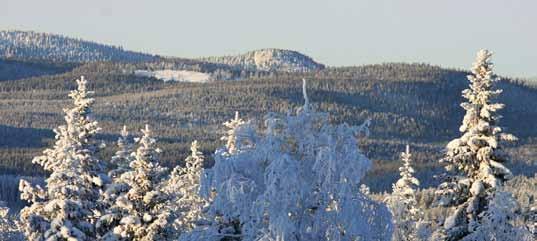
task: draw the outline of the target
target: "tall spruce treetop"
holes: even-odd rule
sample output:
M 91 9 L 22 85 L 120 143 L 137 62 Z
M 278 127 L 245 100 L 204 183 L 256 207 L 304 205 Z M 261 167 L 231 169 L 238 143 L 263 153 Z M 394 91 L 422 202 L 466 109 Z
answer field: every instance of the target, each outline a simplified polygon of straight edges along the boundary
M 208 214 L 215 223 L 210 227 L 200 227 L 181 240 L 242 240 L 246 241 L 351 240 L 391 240 L 391 215 L 385 206 L 372 200 L 360 192 L 360 182 L 371 165 L 371 161 L 358 149 L 358 137 L 368 127 L 343 124 L 336 125 L 330 123 L 328 114 L 316 111 L 308 101 L 304 90 L 305 106 L 297 110 L 296 114 L 284 114 L 270 113 L 264 117 L 262 127 L 253 132 L 250 131 L 253 125 L 246 122 L 234 127 L 235 136 L 239 136 L 241 145 L 230 154 L 225 146 L 215 152 L 215 165 L 210 169 L 206 169 L 207 174 L 202 183 L 202 190 L 214 190 L 217 194 L 210 205 Z
M 66 123 L 54 130 L 56 134 L 56 141 L 54 147 L 43 151 L 44 155 L 34 158 L 33 162 L 40 165 L 47 171 L 52 172 L 46 180 L 46 188 L 33 187 L 27 182 L 23 180 L 20 185 L 22 198 L 31 202 L 31 206 L 24 208 L 21 212 L 21 218 L 25 235 L 31 240 L 93 240 L 94 231 L 92 223 L 99 214 L 100 207 L 97 206 L 100 190 L 105 180 L 101 161 L 96 158 L 95 152 L 102 146 L 94 140 L 94 135 L 100 131 L 96 121 L 91 118 L 91 106 L 95 100 L 89 97 L 93 93 L 86 90 L 87 81 L 82 77 L 77 80 L 78 88 L 68 95 L 74 100 L 74 106 L 69 109 L 64 109 Z
M 454 213 L 445 220 L 443 234 L 447 240 L 482 240 L 473 238 L 482 236 L 471 234 L 483 229 L 482 225 L 486 224 L 484 219 L 490 211 L 490 202 L 506 180 L 510 179 L 512 175 L 510 171 L 504 164 L 508 161 L 508 157 L 502 148 L 502 143 L 508 141 L 515 141 L 516 139 L 513 135 L 504 133 L 498 123 L 501 117 L 497 112 L 505 106 L 495 102 L 495 98 L 500 94 L 502 90 L 494 89 L 494 83 L 496 79 L 492 71 L 491 52 L 487 50 L 480 50 L 477 55 L 476 61 L 472 68 L 472 74 L 468 76 L 471 85 L 461 93 L 467 101 L 461 104 L 466 111 L 461 128 L 462 136 L 449 142 L 447 146 L 447 153 L 441 162 L 447 164 L 446 169 L 455 173 L 451 181 L 440 184 L 439 194 L 441 195 L 440 204 L 457 207 Z
M 203 210 L 207 204 L 206 200 L 200 196 L 200 181 L 203 170 L 204 159 L 203 154 L 199 150 L 199 145 L 197 141 L 191 143 L 191 154 L 186 158 L 184 167 L 178 166 L 173 169 L 169 179 L 165 184 L 165 189 L 169 196 L 169 203 L 168 207 L 171 213 L 173 236 L 177 237 L 183 233 L 190 231 L 196 227 L 203 217 Z
M 501 142 L 506 141 L 515 141 L 517 138 L 510 134 L 503 133 L 502 128 L 498 125 L 498 121 L 502 118 L 496 112 L 505 106 L 500 103 L 495 103 L 494 100 L 502 91 L 494 88 L 495 77 L 493 76 L 491 59 L 492 53 L 487 50 L 482 50 L 478 52 L 476 61 L 473 66 L 472 70 L 472 74 L 468 76 L 470 83 L 470 88 L 463 91 L 463 97 L 468 100 L 461 105 L 466 111 L 460 130 L 463 134 L 461 137 L 450 142 L 447 146 L 447 156 L 441 161 L 446 163 L 449 171 L 456 171 L 475 180 L 479 179 L 485 186 L 494 188 L 502 184 L 513 176 L 511 173 L 504 165 L 508 157 L 502 149 Z
M 235 114 L 234 119 L 228 121 L 223 124 L 227 129 L 226 133 L 227 134 L 220 139 L 226 141 L 226 145 L 227 151 L 230 154 L 234 153 L 236 150 L 240 148 L 240 141 L 237 140 L 241 138 L 239 134 L 240 128 L 245 122 L 239 116 L 239 112 L 235 112 Z
M 419 185 L 419 181 L 413 176 L 414 172 L 415 172 L 411 165 L 411 155 L 408 144 L 405 151 L 401 153 L 401 159 L 404 165 L 399 168 L 401 178 L 393 185 L 392 194 L 387 198 L 386 202 L 391 211 L 395 226 L 393 237 L 393 240 L 398 241 L 414 241 L 419 240 L 417 230 L 421 215 L 420 210 L 417 208 L 416 191 Z
M 102 240 L 136 240 L 140 241 L 163 240 L 166 238 L 165 228 L 167 224 L 168 213 L 165 208 L 166 196 L 161 190 L 160 186 L 166 170 L 159 165 L 157 155 L 160 151 L 159 149 L 154 147 L 156 140 L 152 137 L 152 133 L 147 125 L 142 131 L 142 137 L 136 139 L 139 146 L 133 155 L 134 156 L 130 164 L 130 170 L 121 174 L 118 178 L 114 180 L 114 185 L 110 185 L 108 189 L 114 189 L 113 191 L 107 190 L 107 193 L 116 193 L 117 197 L 111 206 L 106 210 L 106 214 L 101 217 L 96 225 Z

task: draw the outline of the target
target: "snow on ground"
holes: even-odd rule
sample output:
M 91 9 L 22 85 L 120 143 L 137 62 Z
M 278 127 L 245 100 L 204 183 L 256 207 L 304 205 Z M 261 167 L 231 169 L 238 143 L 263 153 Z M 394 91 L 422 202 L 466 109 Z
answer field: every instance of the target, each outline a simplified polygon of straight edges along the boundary
M 153 77 L 166 82 L 170 81 L 185 82 L 190 82 L 203 83 L 207 82 L 212 81 L 210 74 L 201 72 L 182 70 L 173 70 L 167 69 L 165 70 L 150 71 L 146 70 L 135 70 L 134 73 L 137 76 L 149 77 Z

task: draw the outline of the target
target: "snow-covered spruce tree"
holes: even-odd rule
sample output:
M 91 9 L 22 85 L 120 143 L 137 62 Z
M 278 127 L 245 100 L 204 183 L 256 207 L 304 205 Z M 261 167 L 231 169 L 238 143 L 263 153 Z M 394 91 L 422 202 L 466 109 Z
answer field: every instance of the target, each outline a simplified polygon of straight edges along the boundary
M 208 194 L 212 189 L 217 193 L 210 205 L 208 214 L 216 221 L 212 226 L 198 228 L 181 240 L 223 240 L 266 241 L 341 240 L 390 240 L 392 235 L 391 214 L 384 204 L 375 202 L 360 192 L 360 181 L 370 167 L 372 162 L 359 151 L 357 136 L 367 129 L 367 123 L 361 126 L 350 126 L 346 124 L 335 125 L 328 123 L 328 114 L 315 111 L 309 104 L 304 80 L 304 95 L 306 102 L 303 108 L 298 110 L 296 115 L 267 114 L 264 118 L 264 127 L 255 132 L 251 122 L 242 122 L 234 127 L 229 136 L 235 138 L 235 149 L 230 149 L 228 145 L 215 151 L 215 166 L 207 171 L 207 176 L 202 182 L 202 189 Z
M 235 111 L 235 117 L 231 120 L 224 123 L 223 124 L 227 129 L 226 133 L 227 134 L 220 139 L 226 142 L 226 147 L 228 151 L 228 153 L 232 154 L 233 153 L 239 148 L 242 143 L 238 142 L 237 139 L 241 137 L 239 136 L 238 136 L 240 132 L 240 127 L 246 122 L 239 117 L 239 113 Z
M 115 205 L 118 197 L 124 194 L 129 190 L 129 186 L 121 179 L 121 175 L 126 172 L 131 171 L 130 164 L 133 159 L 133 143 L 131 143 L 126 126 L 124 126 L 117 141 L 117 150 L 112 157 L 110 162 L 113 168 L 108 172 L 108 176 L 112 179 L 110 183 L 105 186 L 105 189 L 100 198 L 100 201 L 106 209 L 104 215 L 97 221 L 96 225 L 97 229 L 96 232 L 101 236 L 109 231 L 118 224 L 121 217 L 120 212 L 113 212 L 111 207 Z
M 130 163 L 130 170 L 121 174 L 108 189 L 106 193 L 115 193 L 118 195 L 111 206 L 107 209 L 105 213 L 97 222 L 96 227 L 101 236 L 100 240 L 134 240 L 139 241 L 162 240 L 166 238 L 165 228 L 167 224 L 167 220 L 169 215 L 165 208 L 165 203 L 168 197 L 161 190 L 160 184 L 165 173 L 166 169 L 158 165 L 157 154 L 161 151 L 154 147 L 156 141 L 151 136 L 152 132 L 146 124 L 146 128 L 141 130 L 143 134 L 141 138 L 136 139 L 139 146 L 134 155 L 133 159 Z
M 495 77 L 493 76 L 491 59 L 492 53 L 487 50 L 480 50 L 472 69 L 472 74 L 468 76 L 470 83 L 470 88 L 463 91 L 463 97 L 468 100 L 460 105 L 466 110 L 461 128 L 462 136 L 448 143 L 446 156 L 440 161 L 446 164 L 446 169 L 455 173 L 450 181 L 440 184 L 438 192 L 441 205 L 454 206 L 454 211 L 445 221 L 443 227 L 436 236 L 450 241 L 455 240 L 523 240 L 523 230 L 513 227 L 508 221 L 508 217 L 513 214 L 508 212 L 512 209 L 498 210 L 499 206 L 493 202 L 510 203 L 504 199 L 512 199 L 512 195 L 500 192 L 504 182 L 512 177 L 510 170 L 504 164 L 509 160 L 502 148 L 502 142 L 517 140 L 513 135 L 504 133 L 498 123 L 501 117 L 496 112 L 504 107 L 504 105 L 493 101 L 502 91 L 494 88 Z M 491 224 L 499 225 L 498 220 L 502 220 L 502 227 L 492 228 Z M 499 237 L 509 237 L 509 239 L 497 239 Z M 504 232 L 510 233 L 504 236 Z M 490 218 L 496 220 L 491 222 Z
M 123 173 L 130 170 L 129 166 L 132 159 L 133 144 L 131 142 L 129 138 L 129 133 L 126 126 L 124 126 L 117 141 L 117 150 L 111 159 L 111 163 L 115 167 L 107 174 L 112 178 L 117 178 Z
M 50 172 L 50 176 L 46 180 L 46 185 L 44 189 L 38 186 L 33 188 L 28 182 L 22 180 L 19 186 L 21 190 L 21 198 L 30 202 L 30 206 L 23 209 L 20 214 L 22 229 L 28 240 L 94 240 L 94 232 L 93 223 L 100 213 L 100 208 L 97 202 L 102 185 L 107 180 L 103 174 L 104 169 L 101 161 L 96 158 L 96 152 L 103 146 L 94 140 L 95 134 L 100 130 L 96 123 L 91 116 L 91 106 L 95 100 L 89 97 L 92 93 L 88 91 L 86 87 L 87 82 L 82 76 L 77 82 L 79 87 L 68 95 L 74 100 L 74 108 L 64 109 L 66 123 L 54 130 L 56 134 L 56 141 L 54 147 L 43 151 L 44 155 L 34 158 L 33 162 L 42 166 L 44 170 Z
M 183 233 L 190 231 L 196 227 L 203 217 L 203 209 L 207 206 L 207 201 L 200 196 L 200 181 L 203 170 L 204 156 L 199 150 L 199 145 L 197 141 L 194 141 L 191 146 L 191 154 L 186 158 L 184 167 L 178 166 L 174 168 L 169 178 L 164 184 L 164 189 L 169 196 L 168 208 L 170 213 L 171 227 L 171 232 L 173 237 L 178 237 Z
M 420 211 L 417 207 L 416 195 L 416 191 L 419 185 L 419 181 L 413 176 L 414 172 L 415 172 L 411 165 L 411 155 L 408 144 L 405 152 L 401 153 L 401 159 L 403 164 L 399 169 L 401 178 L 393 185 L 392 194 L 387 197 L 385 201 L 387 204 L 392 214 L 394 225 L 393 241 L 415 241 L 420 240 L 419 237 L 417 228 L 422 215 Z
M 8 212 L 9 212 L 9 208 L 7 208 L 5 202 L 0 202 L 0 240 L 5 241 L 17 241 L 24 240 L 24 237 L 18 228 L 17 223 L 16 225 L 15 219 L 9 217 Z
M 531 207 L 527 214 L 526 214 L 528 217 L 526 223 L 527 221 L 527 226 L 529 231 L 533 234 L 534 238 L 537 239 L 537 207 Z

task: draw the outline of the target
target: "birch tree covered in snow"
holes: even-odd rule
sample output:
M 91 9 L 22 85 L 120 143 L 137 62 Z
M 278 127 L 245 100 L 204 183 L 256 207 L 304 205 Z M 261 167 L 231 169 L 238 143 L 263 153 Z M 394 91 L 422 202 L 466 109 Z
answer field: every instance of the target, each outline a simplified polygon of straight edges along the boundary
M 165 208 L 165 203 L 168 197 L 161 190 L 160 183 L 167 170 L 159 165 L 157 155 L 161 151 L 154 147 L 156 140 L 151 137 L 152 133 L 148 125 L 142 130 L 143 136 L 137 139 L 138 147 L 130 164 L 130 170 L 121 174 L 119 178 L 114 181 L 115 185 L 110 185 L 108 189 L 120 189 L 118 190 L 106 190 L 110 193 L 118 193 L 112 205 L 107 209 L 105 214 L 101 217 L 96 226 L 102 233 L 101 240 L 136 240 L 140 241 L 163 240 L 166 238 L 165 231 L 169 214 Z
M 68 95 L 74 102 L 73 108 L 65 109 L 65 124 L 54 130 L 56 134 L 56 141 L 53 147 L 45 150 L 42 156 L 35 157 L 33 162 L 42 166 L 44 170 L 50 172 L 45 187 L 33 186 L 25 180 L 20 181 L 21 198 L 30 202 L 30 206 L 24 208 L 20 214 L 23 232 L 29 240 L 94 240 L 94 233 L 93 222 L 100 214 L 100 209 L 98 205 L 99 193 L 102 186 L 107 179 L 103 173 L 104 169 L 100 160 L 95 157 L 96 152 L 100 149 L 101 145 L 93 139 L 100 129 L 91 116 L 91 107 L 95 100 L 89 97 L 93 93 L 86 90 L 87 81 L 82 77 L 77 80 L 78 87 Z
M 418 230 L 418 226 L 421 216 L 420 210 L 417 208 L 416 191 L 420 183 L 413 175 L 415 171 L 411 165 L 411 153 L 407 144 L 405 152 L 401 153 L 401 157 L 403 164 L 399 169 L 401 178 L 393 185 L 392 194 L 387 198 L 386 202 L 392 214 L 394 225 L 393 241 L 415 241 L 419 240 Z
M 447 153 L 441 162 L 446 164 L 446 169 L 455 173 L 452 180 L 441 184 L 438 191 L 441 197 L 440 204 L 448 206 L 454 206 L 454 211 L 445 221 L 437 236 L 447 240 L 524 240 L 524 230 L 513 227 L 509 222 L 509 216 L 514 214 L 512 205 L 516 204 L 511 194 L 502 192 L 503 183 L 512 177 L 511 171 L 504 165 L 508 160 L 507 154 L 503 151 L 502 143 L 517 140 L 513 135 L 504 133 L 502 128 L 498 124 L 501 117 L 496 112 L 502 109 L 505 105 L 493 101 L 502 91 L 494 88 L 495 78 L 492 71 L 491 52 L 487 50 L 480 50 L 477 55 L 476 61 L 472 68 L 472 74 L 468 76 L 471 85 L 461 93 L 467 101 L 460 105 L 467 111 L 460 129 L 462 136 L 449 142 L 447 146 Z M 509 208 L 500 204 L 509 204 Z
M 290 240 L 390 240 L 392 229 L 389 210 L 383 204 L 375 202 L 360 192 L 360 180 L 371 166 L 371 162 L 358 148 L 358 137 L 367 129 L 367 123 L 361 126 L 350 126 L 346 124 L 335 125 L 328 123 L 328 114 L 316 111 L 310 105 L 305 91 L 306 85 L 304 80 L 304 95 L 306 103 L 296 114 L 281 115 L 272 113 L 265 116 L 263 128 L 256 130 L 251 122 L 234 119 L 235 125 L 225 125 L 232 128 L 224 140 L 233 142 L 215 151 L 215 166 L 208 170 L 202 184 L 202 190 L 207 194 L 215 191 L 214 199 L 209 208 L 208 214 L 215 222 L 209 227 L 199 227 L 183 240 L 256 240 L 263 241 Z

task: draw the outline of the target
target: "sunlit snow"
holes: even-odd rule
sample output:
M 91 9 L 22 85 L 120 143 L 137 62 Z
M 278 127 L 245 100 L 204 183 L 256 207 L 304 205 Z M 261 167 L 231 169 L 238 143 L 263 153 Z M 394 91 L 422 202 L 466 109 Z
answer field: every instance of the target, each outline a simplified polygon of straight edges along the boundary
M 149 71 L 147 70 L 135 70 L 134 73 L 137 76 L 149 77 L 153 77 L 166 82 L 170 81 L 185 82 L 192 82 L 203 83 L 208 82 L 212 80 L 210 74 L 201 72 L 182 70 L 172 70 L 168 69 L 166 70 Z

